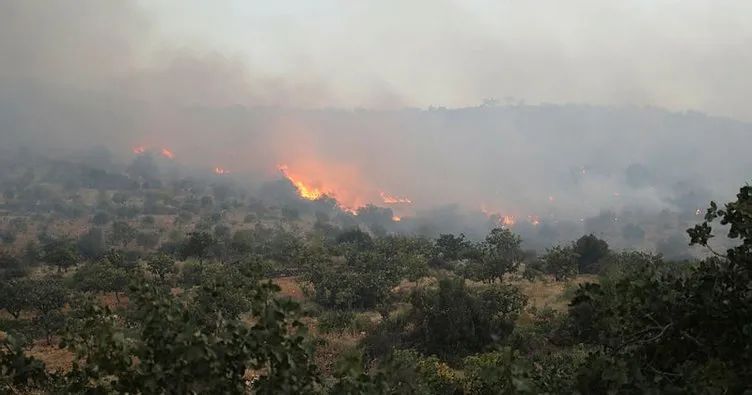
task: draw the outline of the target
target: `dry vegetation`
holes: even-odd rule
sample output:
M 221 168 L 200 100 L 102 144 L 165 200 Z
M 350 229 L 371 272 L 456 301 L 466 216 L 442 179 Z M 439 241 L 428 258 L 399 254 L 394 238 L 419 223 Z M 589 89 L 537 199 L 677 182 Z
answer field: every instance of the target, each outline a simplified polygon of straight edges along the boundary
M 549 307 L 558 310 L 564 310 L 568 302 L 565 294 L 566 290 L 574 285 L 594 280 L 593 276 L 581 275 L 568 282 L 518 280 L 512 283 L 518 286 L 529 299 L 529 305 L 538 308 Z M 317 365 L 325 372 L 330 372 L 336 360 L 345 351 L 351 349 L 364 337 L 364 333 L 321 333 L 317 328 L 317 319 L 313 317 L 305 317 L 304 321 L 313 335 L 325 341 L 316 351 L 315 359 Z M 58 348 L 57 344 L 49 345 L 43 340 L 37 340 L 27 353 L 43 360 L 51 371 L 70 368 L 74 356 L 67 350 Z M 305 302 L 306 298 L 299 279 L 295 277 L 280 277 L 272 281 L 281 288 L 278 296 L 291 298 L 299 302 Z M 123 307 L 128 304 L 128 296 L 120 293 L 119 302 L 112 291 L 98 295 L 103 304 L 111 308 Z M 436 278 L 423 278 L 416 282 L 404 281 L 392 290 L 397 293 L 406 292 L 416 287 L 425 287 L 435 285 Z M 379 320 L 379 314 L 375 312 L 365 312 L 361 315 L 367 315 L 374 321 Z M 523 313 L 520 317 L 520 321 L 525 321 L 529 319 L 529 314 Z M 33 318 L 33 314 L 24 311 L 23 317 L 27 319 Z M 174 288 L 172 293 L 177 294 L 183 291 L 179 288 Z M 7 312 L 1 311 L 2 316 L 10 318 Z M 248 378 L 255 376 L 249 372 Z

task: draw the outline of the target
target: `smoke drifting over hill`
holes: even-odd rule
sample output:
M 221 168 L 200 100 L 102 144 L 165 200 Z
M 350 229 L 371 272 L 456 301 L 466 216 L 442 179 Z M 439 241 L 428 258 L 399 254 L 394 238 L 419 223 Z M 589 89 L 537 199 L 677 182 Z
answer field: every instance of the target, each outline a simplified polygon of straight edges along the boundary
M 637 107 L 608 106 L 654 106 L 752 119 L 745 99 L 752 86 L 746 71 L 752 67 L 750 12 L 752 4 L 736 1 L 673 1 L 633 2 L 571 1 L 498 2 L 484 14 L 452 1 L 373 2 L 369 5 L 330 1 L 321 3 L 335 8 L 339 19 L 294 24 L 305 16 L 293 17 L 260 38 L 248 37 L 248 48 L 214 47 L 216 36 L 197 46 L 164 34 L 165 15 L 132 1 L 8 1 L 0 2 L 0 138 L 9 145 L 27 145 L 60 152 L 101 143 L 122 156 L 129 155 L 134 147 L 169 148 L 179 163 L 225 169 L 239 177 L 249 171 L 280 178 L 279 166 L 287 166 L 289 174 L 353 207 L 369 203 L 385 204 L 382 195 L 409 198 L 412 203 L 394 204 L 396 212 L 407 215 L 454 202 L 465 210 L 496 212 L 518 218 L 543 217 L 552 212 L 575 219 L 598 213 L 603 208 L 645 207 L 655 209 L 677 207 L 674 198 L 700 187 L 726 194 L 748 178 L 752 125 L 727 119 Z M 595 105 L 530 105 L 504 101 L 504 97 L 520 97 L 535 102 L 586 102 Z M 466 107 L 453 110 L 407 110 L 406 106 L 426 107 L 430 104 Z M 500 97 L 502 106 L 468 106 L 489 97 Z M 275 50 L 254 50 L 264 42 Z M 329 106 L 372 110 L 332 110 Z M 183 12 L 162 2 L 167 11 Z

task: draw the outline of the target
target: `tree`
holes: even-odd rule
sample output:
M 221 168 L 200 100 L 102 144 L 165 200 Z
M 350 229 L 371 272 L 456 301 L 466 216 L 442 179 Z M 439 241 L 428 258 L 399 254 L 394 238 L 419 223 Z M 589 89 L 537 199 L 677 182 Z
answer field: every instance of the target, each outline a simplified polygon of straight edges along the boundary
M 218 243 L 213 236 L 207 232 L 190 232 L 180 251 L 181 259 L 194 258 L 198 259 L 200 264 L 203 264 L 204 260 L 210 256 L 212 248 Z
M 434 250 L 430 264 L 433 266 L 445 266 L 451 263 L 467 259 L 474 260 L 478 260 L 480 256 L 480 251 L 463 233 L 456 237 L 452 234 L 442 234 L 434 241 Z
M 254 305 L 254 298 L 260 297 L 257 292 L 266 292 L 265 288 L 260 289 L 256 285 L 262 278 L 266 270 L 262 261 L 256 257 L 225 265 L 215 264 L 205 266 L 201 284 L 193 290 L 194 294 L 193 300 L 198 310 L 197 314 L 204 317 L 203 323 L 211 326 L 221 317 L 232 319 L 239 319 L 241 314 L 248 312 Z
M 228 239 L 230 238 L 232 234 L 232 230 L 229 226 L 221 224 L 218 224 L 214 226 L 214 234 L 216 238 L 221 239 Z
M 320 211 L 316 211 L 314 214 L 316 219 L 316 223 L 321 224 L 328 224 L 330 221 L 330 215 L 324 212 Z
M 33 288 L 30 298 L 32 307 L 36 310 L 36 315 L 34 321 L 35 325 L 42 330 L 49 346 L 52 341 L 52 336 L 62 329 L 64 322 L 64 317 L 61 310 L 68 301 L 69 293 L 59 278 L 49 276 L 38 280 L 34 281 L 32 286 Z
M 357 209 L 357 218 L 367 225 L 377 224 L 382 226 L 386 226 L 393 222 L 394 213 L 391 208 L 380 207 L 370 204 L 364 206 Z
M 405 316 L 391 317 L 383 322 L 364 340 L 363 345 L 370 354 L 377 357 L 384 355 L 392 348 L 414 348 L 428 355 L 434 355 L 456 361 L 469 354 L 480 351 L 493 343 L 495 338 L 505 339 L 513 331 L 516 320 L 526 303 L 526 297 L 515 287 L 504 284 L 487 285 L 479 288 L 470 289 L 463 278 L 447 278 L 439 280 L 437 288 L 415 288 L 408 297 L 412 308 Z
M 152 255 L 147 258 L 147 266 L 150 272 L 154 274 L 159 278 L 160 282 L 164 284 L 166 281 L 166 277 L 177 272 L 177 268 L 174 260 L 169 256 L 163 253 L 158 253 Z
M 75 284 L 77 288 L 83 291 L 94 292 L 113 292 L 118 304 L 120 304 L 120 292 L 124 292 L 130 279 L 129 273 L 122 265 L 118 265 L 117 259 L 110 260 L 108 256 L 104 256 L 98 260 L 82 266 L 74 275 Z
M 141 220 L 142 225 L 147 227 L 151 227 L 155 225 L 156 223 L 156 218 L 152 215 L 145 215 Z
M 26 348 L 27 344 L 23 337 L 11 333 L 0 338 L 0 390 L 3 393 L 34 393 L 31 391 L 37 391 L 41 392 L 51 381 L 43 362 L 33 357 L 28 356 Z
M 214 201 L 212 197 L 207 195 L 202 197 L 200 203 L 202 209 L 206 209 L 212 207 L 214 203 Z
M 212 327 L 202 326 L 200 312 L 182 300 L 146 283 L 134 287 L 131 292 L 132 319 L 137 323 L 133 330 L 125 331 L 116 316 L 90 298 L 77 302 L 74 316 L 79 317 L 76 322 L 71 321 L 61 344 L 75 354 L 76 358 L 69 372 L 44 374 L 44 365 L 17 352 L 20 347 L 2 349 L 0 355 L 3 380 L 13 371 L 14 385 L 29 382 L 50 390 L 53 384 L 60 393 L 167 393 L 171 394 L 200 393 L 247 394 L 249 390 L 256 394 L 312 394 L 328 388 L 312 363 L 312 351 L 304 325 L 299 319 L 299 307 L 293 302 L 275 299 L 272 295 L 280 289 L 274 285 L 249 282 L 254 289 L 251 324 L 219 316 Z M 260 372 L 250 387 L 245 376 L 247 371 Z M 343 377 L 341 381 L 350 382 L 353 378 Z M 134 356 L 139 362 L 133 363 Z
M 15 279 L 13 280 L 0 282 L 0 309 L 4 309 L 17 320 L 19 319 L 21 312 L 28 310 L 33 306 L 29 298 L 33 291 L 34 291 L 32 282 L 27 279 Z
M 556 246 L 546 250 L 543 256 L 539 258 L 542 264 L 543 273 L 553 275 L 557 282 L 569 279 L 577 275 L 578 265 L 578 256 L 571 247 L 566 247 Z
M 16 233 L 11 230 L 3 230 L 5 231 L 0 231 L 0 242 L 5 243 L 3 244 L 11 245 L 16 241 L 17 237 Z
M 28 231 L 28 224 L 26 218 L 21 217 L 17 217 L 10 220 L 9 225 L 10 230 L 16 233 L 24 233 Z
M 300 212 L 297 208 L 290 206 L 286 206 L 282 207 L 281 212 L 283 218 L 289 221 L 296 221 L 300 219 Z
M 111 218 L 111 217 L 108 213 L 103 211 L 99 211 L 94 215 L 92 219 L 92 223 L 97 226 L 101 226 L 105 225 L 110 222 Z
M 373 308 L 388 302 L 391 289 L 399 283 L 405 273 L 412 265 L 405 260 L 406 255 L 395 250 L 379 249 L 372 247 L 365 249 L 361 245 L 346 243 L 341 246 L 342 257 L 330 257 L 318 248 L 310 248 L 305 259 L 307 266 L 303 278 L 313 285 L 315 292 L 314 299 L 325 306 L 338 309 Z
M 93 227 L 88 230 L 87 232 L 80 236 L 77 244 L 78 246 L 78 251 L 83 258 L 91 260 L 101 255 L 105 250 L 104 233 L 101 228 Z
M 43 250 L 43 260 L 48 264 L 57 267 L 58 272 L 67 271 L 68 268 L 75 266 L 78 262 L 78 256 L 75 246 L 71 240 L 63 238 L 53 239 L 44 245 Z
M 14 200 L 17 194 L 15 189 L 13 188 L 8 188 L 3 191 L 3 198 L 4 196 L 5 200 L 10 201 Z
M 615 229 L 616 219 L 617 217 L 615 213 L 609 210 L 605 210 L 600 212 L 598 215 L 585 219 L 584 224 L 585 231 L 590 234 L 611 234 Z
M 480 246 L 481 255 L 480 261 L 476 263 L 472 269 L 473 275 L 480 280 L 493 283 L 497 278 L 500 282 L 505 274 L 516 271 L 524 258 L 524 253 L 521 247 L 521 238 L 505 228 L 495 228 L 489 234 Z
M 122 192 L 117 192 L 113 194 L 112 199 L 111 199 L 113 203 L 118 204 L 118 205 L 123 204 L 128 200 L 128 196 L 124 193 Z
M 598 262 L 603 258 L 607 256 L 609 252 L 609 247 L 606 241 L 599 238 L 592 234 L 588 234 L 581 237 L 574 243 L 573 248 L 575 253 L 579 256 L 578 267 L 579 273 L 586 274 L 597 274 L 599 269 Z
M 24 277 L 28 275 L 30 271 L 30 266 L 28 263 L 7 251 L 0 250 L 0 270 L 2 273 L 2 278 L 5 280 Z
M 136 244 L 140 247 L 150 250 L 154 249 L 159 245 L 160 237 L 157 233 L 150 231 L 142 231 L 137 233 L 135 238 Z
M 159 175 L 159 168 L 153 155 L 143 154 L 136 157 L 126 170 L 126 171 L 132 178 L 138 179 L 151 180 Z
M 133 242 L 137 234 L 137 229 L 136 229 L 125 221 L 116 221 L 112 223 L 111 236 L 111 240 L 114 244 L 118 244 L 122 245 L 126 247 L 132 242 Z
M 467 357 L 463 362 L 464 372 L 463 389 L 465 394 L 510 394 L 521 395 L 542 393 L 531 385 L 529 374 L 524 357 L 520 353 L 509 348 L 505 348 L 500 351 L 480 354 Z
M 336 241 L 337 244 L 351 244 L 356 250 L 366 249 L 370 248 L 373 244 L 373 240 L 371 236 L 367 233 L 362 231 L 358 227 L 344 230 L 337 238 Z
M 752 269 L 749 263 L 752 259 L 752 186 L 741 187 L 736 201 L 728 203 L 722 210 L 712 201 L 703 223 L 688 230 L 691 243 L 709 247 L 713 256 L 697 263 L 666 266 L 666 262 L 650 260 L 610 281 L 599 284 L 585 284 L 578 290 L 570 306 L 570 316 L 582 339 L 594 345 L 594 350 L 579 371 L 577 380 L 579 393 L 722 393 L 744 393 L 752 379 L 752 350 L 745 345 L 752 344 L 752 299 L 748 286 L 752 281 Z M 741 241 L 723 254 L 709 246 L 713 236 L 711 223 L 719 218 L 721 225 L 728 226 L 728 238 Z

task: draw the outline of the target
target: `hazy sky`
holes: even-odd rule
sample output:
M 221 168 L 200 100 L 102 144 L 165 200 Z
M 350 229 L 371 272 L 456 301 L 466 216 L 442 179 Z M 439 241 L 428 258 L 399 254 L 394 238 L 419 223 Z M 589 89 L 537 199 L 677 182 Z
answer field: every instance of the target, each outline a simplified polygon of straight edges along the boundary
M 744 0 L 633 0 L 613 1 L 591 0 L 393 0 L 375 1 L 353 0 L 208 1 L 192 0 L 140 0 L 144 8 L 152 12 L 154 32 L 183 47 L 210 48 L 238 58 L 269 75 L 283 76 L 305 70 L 313 77 L 327 81 L 331 93 L 326 104 L 366 106 L 400 98 L 397 104 L 422 106 L 435 105 L 459 106 L 477 103 L 484 98 L 516 97 L 532 102 L 583 102 L 613 104 L 646 104 L 678 109 L 690 108 L 717 114 L 752 119 L 745 97 L 752 88 L 752 24 L 752 2 Z

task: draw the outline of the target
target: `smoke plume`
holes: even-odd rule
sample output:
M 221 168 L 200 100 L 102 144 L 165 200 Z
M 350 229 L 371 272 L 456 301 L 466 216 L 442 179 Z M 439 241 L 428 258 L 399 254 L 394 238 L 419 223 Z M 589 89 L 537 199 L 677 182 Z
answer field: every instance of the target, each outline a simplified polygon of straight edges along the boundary
M 747 70 L 752 69 L 752 3 L 717 0 L 603 2 L 595 0 L 510 2 L 408 1 L 356 2 L 322 0 L 315 9 L 293 1 L 276 10 L 259 2 L 228 2 L 225 6 L 168 1 L 160 3 L 98 0 L 4 1 L 0 5 L 0 138 L 9 144 L 29 145 L 57 152 L 86 145 L 102 144 L 124 157 L 136 146 L 171 149 L 179 162 L 210 168 L 220 167 L 236 174 L 253 171 L 279 178 L 278 165 L 354 205 L 381 203 L 381 194 L 409 197 L 412 203 L 395 209 L 409 213 L 454 202 L 466 209 L 512 213 L 521 218 L 555 211 L 576 218 L 597 213 L 603 208 L 668 208 L 679 181 L 725 193 L 746 180 L 750 163 L 746 150 L 751 141 L 747 96 L 752 86 Z M 627 169 L 645 168 L 638 178 Z M 717 118 L 686 110 L 741 119 Z M 433 104 L 456 109 L 426 109 Z

